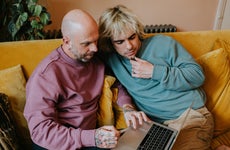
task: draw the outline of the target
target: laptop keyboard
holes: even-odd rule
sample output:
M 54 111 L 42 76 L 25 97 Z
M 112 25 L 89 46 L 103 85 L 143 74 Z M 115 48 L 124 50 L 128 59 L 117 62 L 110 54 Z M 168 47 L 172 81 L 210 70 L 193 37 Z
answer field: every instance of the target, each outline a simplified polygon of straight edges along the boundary
M 153 125 L 150 129 L 148 133 L 145 137 L 141 143 L 138 148 L 138 150 L 164 150 L 170 138 L 173 133 L 173 131 L 167 129 L 162 127 L 155 124 L 153 124 Z

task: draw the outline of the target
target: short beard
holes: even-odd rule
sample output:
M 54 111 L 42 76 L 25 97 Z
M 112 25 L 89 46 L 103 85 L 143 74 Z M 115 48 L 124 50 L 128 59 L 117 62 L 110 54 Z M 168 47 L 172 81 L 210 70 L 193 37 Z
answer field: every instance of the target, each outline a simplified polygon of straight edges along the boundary
M 90 61 L 92 59 L 88 59 L 83 58 L 79 59 L 79 60 L 85 63 Z

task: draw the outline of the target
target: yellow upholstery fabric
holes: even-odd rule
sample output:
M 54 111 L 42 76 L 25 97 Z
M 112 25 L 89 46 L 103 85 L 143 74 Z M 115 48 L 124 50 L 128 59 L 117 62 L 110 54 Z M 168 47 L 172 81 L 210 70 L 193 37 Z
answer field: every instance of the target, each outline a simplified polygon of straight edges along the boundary
M 126 126 L 126 125 L 123 113 L 121 108 L 118 106 L 117 101 L 118 89 L 116 88 L 112 88 L 112 86 L 114 83 L 116 79 L 112 76 L 106 75 L 104 81 L 104 83 L 101 97 L 99 101 L 99 110 L 97 114 L 98 122 L 98 126 L 100 127 L 104 125 L 113 125 L 118 129 L 125 128 Z
M 62 39 L 53 39 L 49 40 L 38 40 L 26 41 L 4 42 L 0 42 L 0 70 L 2 70 L 16 65 L 21 64 L 26 79 L 30 76 L 32 72 L 41 60 L 45 57 L 54 49 L 58 47 L 62 43 Z M 219 30 L 213 31 L 198 31 L 184 32 L 162 33 L 171 36 L 179 42 L 196 58 L 200 57 L 200 56 L 210 52 L 217 49 L 222 48 L 229 51 L 230 30 Z M 230 105 L 225 103 L 226 107 L 222 107 L 224 104 L 222 98 L 226 98 L 220 92 L 217 88 L 219 88 L 219 83 L 223 81 L 216 82 L 212 76 L 218 73 L 221 73 L 220 70 L 223 66 L 219 68 L 217 66 L 215 71 L 206 75 L 206 81 L 204 85 L 206 88 L 206 93 L 211 94 L 208 93 L 209 89 L 215 91 L 216 88 L 220 95 L 212 99 L 207 98 L 207 105 L 209 110 L 213 111 L 217 128 L 221 128 L 226 127 L 226 123 L 227 115 L 225 112 L 229 112 L 227 110 L 223 111 L 217 109 L 227 109 Z M 116 95 L 117 89 L 110 88 L 113 92 L 112 105 L 110 100 L 108 109 L 101 107 L 105 112 L 109 112 L 112 107 L 113 111 L 113 117 L 115 122 L 115 126 L 122 128 L 123 125 L 120 126 L 117 122 L 117 117 L 124 117 L 121 115 L 117 115 L 117 110 L 122 109 L 116 109 Z M 215 146 L 216 143 L 221 144 L 225 144 L 230 146 L 230 143 L 225 141 L 230 141 L 230 131 L 221 134 L 220 133 L 215 136 L 212 144 Z M 210 58 L 206 59 L 211 61 L 207 64 L 212 64 L 223 63 L 223 59 L 219 59 L 219 55 L 217 55 L 218 59 Z M 27 136 L 27 130 L 22 130 L 23 134 L 22 136 Z M 145 36 L 152 36 L 156 34 L 149 34 Z M 0 81 L 6 77 L 0 77 Z M 23 101 L 17 101 L 18 104 Z M 215 42 L 218 38 L 219 42 Z M 215 101 L 217 97 L 219 101 Z M 110 118 L 110 122 L 114 120 Z M 222 80 L 222 77 L 217 79 Z M 212 83 L 207 83 L 207 80 Z M 215 86 L 213 87 L 206 87 L 208 86 Z M 216 62 L 220 60 L 222 62 Z M 125 121 L 120 121 L 123 123 Z M 8 98 L 11 100 L 11 97 Z
M 230 129 L 229 131 L 224 133 L 217 137 L 212 140 L 211 148 L 214 150 L 219 146 L 225 144 L 223 145 L 227 145 L 230 146 Z
M 118 89 L 114 88 L 111 89 L 114 95 L 113 100 L 113 107 L 115 118 L 115 122 L 114 126 L 118 129 L 122 129 L 127 128 L 127 127 L 124 116 L 123 110 L 119 105 L 118 107 L 117 101 Z
M 219 38 L 220 39 L 229 39 L 230 34 L 230 30 L 211 30 L 207 31 L 200 31 L 182 32 L 174 32 L 164 33 L 162 34 L 168 35 L 172 37 L 182 44 L 189 52 L 195 58 L 196 58 L 210 51 L 210 50 L 214 50 L 213 47 L 214 42 Z M 146 36 L 151 36 L 156 34 L 149 34 Z
M 60 46 L 62 40 L 60 39 L 53 39 L 51 40 L 39 40 L 25 41 L 5 42 L 0 43 L 0 69 L 5 69 L 15 65 L 19 64 L 23 67 L 23 71 L 26 78 L 26 79 L 30 76 L 32 72 L 41 60 L 42 59 L 47 56 L 50 52 L 59 46 Z
M 26 144 L 23 146 L 27 147 L 29 144 L 27 143 L 30 143 L 30 135 L 28 130 L 27 123 L 23 115 L 23 111 L 25 103 L 26 98 L 25 97 L 25 87 L 26 81 L 24 77 L 24 75 L 21 68 L 21 65 L 17 65 L 3 70 L 0 70 L 0 91 L 1 93 L 5 93 L 9 98 L 10 104 L 12 108 L 12 115 L 14 120 L 16 124 L 16 131 L 19 137 L 21 137 L 22 144 Z
M 200 57 L 196 60 L 200 63 L 204 70 L 206 78 L 205 82 L 203 86 L 207 96 L 207 100 L 206 105 L 213 115 L 215 122 L 214 132 L 214 136 L 216 136 L 230 129 L 230 108 L 229 110 L 230 102 L 230 59 L 230 55 L 228 51 L 224 48 L 220 48 L 218 49 L 205 54 Z
M 113 94 L 111 90 L 111 86 L 112 86 L 116 79 L 114 77 L 106 75 L 104 81 L 103 90 L 102 88 L 102 93 L 101 97 L 99 101 L 99 110 L 97 114 L 98 122 L 98 126 L 100 127 L 104 125 L 114 125 L 114 115 L 112 105 Z
M 219 39 L 217 39 L 214 44 L 213 50 L 214 49 L 223 48 L 224 49 L 229 52 L 230 52 L 230 41 Z

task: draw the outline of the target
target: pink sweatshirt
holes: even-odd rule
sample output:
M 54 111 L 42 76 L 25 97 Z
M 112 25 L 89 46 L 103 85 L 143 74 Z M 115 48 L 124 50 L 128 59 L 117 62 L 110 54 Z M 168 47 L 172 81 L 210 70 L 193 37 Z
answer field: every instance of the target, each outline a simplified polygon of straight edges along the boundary
M 72 59 L 65 54 L 61 47 L 59 47 L 44 59 L 35 70 L 29 79 L 26 86 L 26 103 L 24 111 L 24 115 L 27 120 L 31 136 L 33 142 L 47 149 L 78 149 L 82 147 L 95 146 L 95 141 L 94 137 L 97 118 L 96 114 L 98 107 L 98 101 L 101 94 L 104 78 L 104 73 L 105 67 L 98 59 L 94 58 L 90 62 L 86 63 L 80 62 Z M 124 104 L 131 103 L 131 99 L 123 88 L 119 85 L 118 103 L 121 107 Z

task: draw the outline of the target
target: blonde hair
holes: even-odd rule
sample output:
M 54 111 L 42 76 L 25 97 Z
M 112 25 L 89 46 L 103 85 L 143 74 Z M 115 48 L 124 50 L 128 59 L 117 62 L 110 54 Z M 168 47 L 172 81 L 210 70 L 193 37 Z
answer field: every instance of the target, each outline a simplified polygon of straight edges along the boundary
M 100 50 L 109 52 L 110 51 L 114 51 L 114 49 L 111 40 L 112 37 L 116 37 L 120 35 L 120 34 L 124 34 L 128 31 L 133 31 L 137 34 L 140 39 L 143 39 L 144 33 L 144 27 L 135 14 L 130 10 L 126 7 L 122 5 L 117 5 L 116 7 L 110 8 L 106 10 L 105 11 L 101 16 L 99 19 L 99 37 L 98 46 Z

